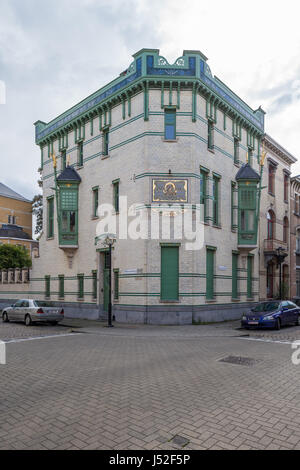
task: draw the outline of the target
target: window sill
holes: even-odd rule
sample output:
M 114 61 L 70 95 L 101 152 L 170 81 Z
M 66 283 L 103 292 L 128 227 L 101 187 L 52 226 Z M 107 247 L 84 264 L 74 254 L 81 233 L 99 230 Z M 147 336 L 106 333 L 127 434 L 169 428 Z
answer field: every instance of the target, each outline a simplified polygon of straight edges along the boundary
M 232 298 L 232 300 L 231 298 L 232 302 L 237 303 L 235 302 L 240 302 L 240 299 L 238 298 Z
M 219 229 L 222 229 L 222 226 L 218 224 L 212 224 L 212 227 Z
M 275 197 L 275 194 L 271 193 L 273 192 L 268 191 L 268 193 L 270 196 Z
M 215 153 L 214 149 L 209 148 L 207 149 L 208 151 L 209 152 L 213 154 L 215 154 Z
M 166 139 L 162 138 L 162 141 L 168 143 L 174 143 L 178 142 L 179 139 L 178 138 L 174 139 Z
M 80 170 L 85 166 L 77 164 L 78 166 L 77 165 L 77 170 Z
M 84 301 L 84 298 L 77 298 L 77 301 L 82 302 Z
M 110 156 L 108 153 L 107 155 L 103 155 L 101 156 L 101 160 L 103 160 L 109 158 Z
M 234 162 L 234 166 L 237 166 L 235 167 L 240 168 L 240 164 L 238 162 Z
M 55 240 L 54 239 L 54 237 L 47 237 L 47 241 Z
M 98 220 L 99 218 L 99 216 L 91 216 L 91 220 Z
M 204 301 L 206 302 L 204 303 L 209 304 L 213 304 L 217 303 L 217 300 L 215 299 L 209 299 Z
M 182 302 L 179 300 L 164 300 L 160 299 L 160 303 L 173 304 L 179 304 Z

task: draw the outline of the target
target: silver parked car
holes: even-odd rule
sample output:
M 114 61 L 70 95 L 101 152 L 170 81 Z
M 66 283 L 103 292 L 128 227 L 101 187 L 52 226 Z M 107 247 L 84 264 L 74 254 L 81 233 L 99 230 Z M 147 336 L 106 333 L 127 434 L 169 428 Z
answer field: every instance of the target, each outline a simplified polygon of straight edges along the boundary
M 26 326 L 30 326 L 34 322 L 49 322 L 54 325 L 63 320 L 64 318 L 64 312 L 63 308 L 56 306 L 51 302 L 39 300 L 26 299 L 22 299 L 17 301 L 14 305 L 5 308 L 2 313 L 2 318 L 3 322 L 14 321 L 20 321 L 25 322 Z

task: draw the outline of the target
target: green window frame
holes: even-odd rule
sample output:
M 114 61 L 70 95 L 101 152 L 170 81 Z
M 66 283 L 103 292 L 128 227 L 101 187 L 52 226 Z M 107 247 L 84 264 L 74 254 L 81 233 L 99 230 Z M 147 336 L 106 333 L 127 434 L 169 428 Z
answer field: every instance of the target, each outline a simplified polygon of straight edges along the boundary
M 210 120 L 208 120 L 208 139 L 207 143 L 209 151 L 214 149 L 214 125 L 212 121 Z
M 253 258 L 255 258 L 251 255 L 250 254 L 247 258 L 247 297 L 248 299 L 252 299 L 253 297 Z
M 64 298 L 64 275 L 60 275 L 58 276 L 59 284 L 59 298 Z
M 239 140 L 238 138 L 234 138 L 234 163 L 237 164 L 239 163 L 239 150 L 240 146 L 239 144 Z
M 164 135 L 165 140 L 176 140 L 176 109 L 171 108 L 173 109 L 165 109 L 164 118 L 165 116 Z
M 170 244 L 171 245 L 161 246 L 161 301 L 166 301 L 177 302 L 179 299 L 179 246 Z
M 253 164 L 253 149 L 249 147 L 248 148 L 248 163 L 252 168 Z
M 119 269 L 114 269 L 114 300 L 119 300 Z
M 61 155 L 61 171 L 64 171 L 66 167 L 66 150 L 62 150 Z
M 103 155 L 105 156 L 109 155 L 109 129 L 105 129 L 104 131 L 103 129 Z
M 93 270 L 95 271 L 92 271 L 92 291 L 93 299 L 96 300 L 97 298 L 98 289 L 97 288 L 97 280 L 98 282 L 97 275 L 97 270 Z
M 119 181 L 114 181 L 113 184 L 113 203 L 115 211 L 117 214 L 119 211 Z
M 51 279 L 50 275 L 45 275 L 44 280 L 45 278 L 45 296 L 46 298 L 50 298 L 51 294 L 51 289 L 50 285 Z
M 206 300 L 214 300 L 215 296 L 214 275 L 215 277 L 215 254 L 216 248 L 212 247 L 207 247 L 206 252 Z
M 238 253 L 232 253 L 232 299 L 238 299 L 238 255 L 239 257 Z
M 78 299 L 83 299 L 84 297 L 84 274 L 79 274 L 77 275 L 78 283 Z
M 82 142 L 78 142 L 78 165 L 79 167 L 83 166 L 84 161 L 83 158 L 83 142 L 81 141 Z
M 48 217 L 47 224 L 47 238 L 53 238 L 54 234 L 54 197 L 52 197 L 47 199 L 47 213 Z
M 200 204 L 204 206 L 204 221 L 206 221 L 208 216 L 207 196 L 207 180 L 208 172 L 203 170 L 200 170 Z
M 98 217 L 97 210 L 98 210 L 99 200 L 99 189 L 100 188 L 96 187 L 92 189 L 93 195 L 93 217 Z
M 213 178 L 213 225 L 219 226 L 219 188 L 220 178 L 214 175 Z

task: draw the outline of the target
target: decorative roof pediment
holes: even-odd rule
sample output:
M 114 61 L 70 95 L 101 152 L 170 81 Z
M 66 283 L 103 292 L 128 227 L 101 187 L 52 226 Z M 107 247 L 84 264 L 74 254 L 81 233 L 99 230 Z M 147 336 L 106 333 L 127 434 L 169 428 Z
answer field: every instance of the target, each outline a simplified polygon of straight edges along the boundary
M 239 170 L 236 175 L 236 181 L 243 180 L 248 180 L 259 181 L 260 179 L 260 177 L 258 173 L 247 163 L 248 164 L 244 164 Z
M 57 177 L 57 181 L 64 182 L 81 182 L 81 178 L 77 172 L 73 167 L 69 166 L 67 166 L 63 172 Z

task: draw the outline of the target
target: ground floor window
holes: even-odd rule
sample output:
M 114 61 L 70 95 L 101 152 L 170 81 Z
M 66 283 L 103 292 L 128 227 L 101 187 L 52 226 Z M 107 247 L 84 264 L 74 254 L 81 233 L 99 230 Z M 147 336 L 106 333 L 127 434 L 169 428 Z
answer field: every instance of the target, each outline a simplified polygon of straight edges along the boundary
M 215 248 L 211 247 L 207 247 L 206 258 L 206 299 L 209 300 L 213 300 L 215 295 L 214 283 L 215 267 Z
M 269 263 L 267 267 L 267 298 L 273 298 L 274 284 L 274 265 L 273 263 Z
M 63 298 L 64 296 L 64 275 L 60 275 L 58 276 L 59 278 L 59 298 Z

